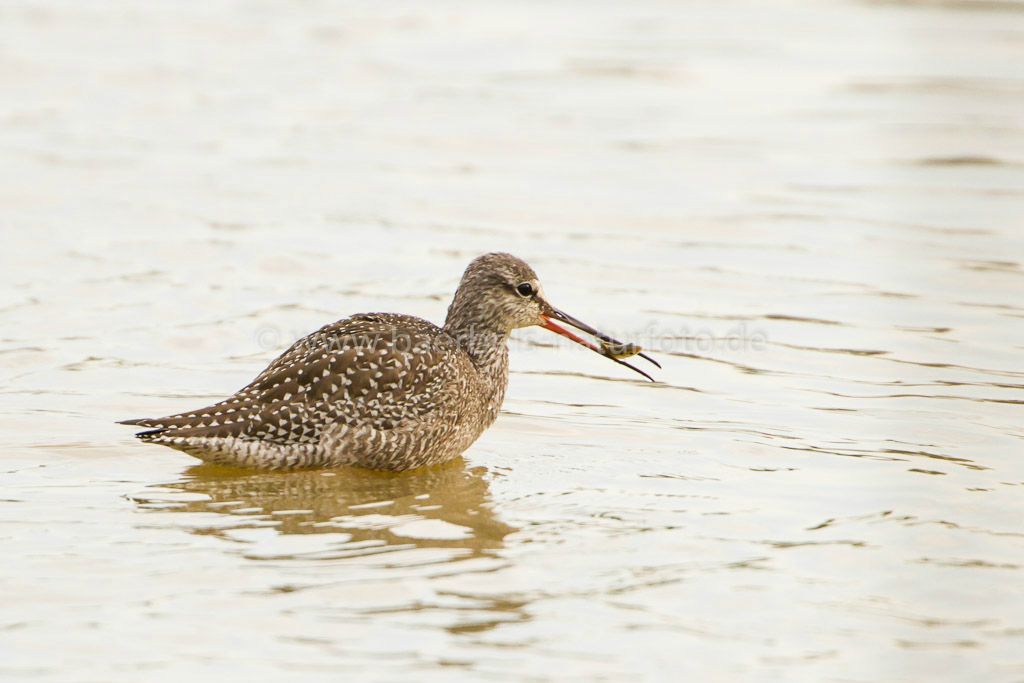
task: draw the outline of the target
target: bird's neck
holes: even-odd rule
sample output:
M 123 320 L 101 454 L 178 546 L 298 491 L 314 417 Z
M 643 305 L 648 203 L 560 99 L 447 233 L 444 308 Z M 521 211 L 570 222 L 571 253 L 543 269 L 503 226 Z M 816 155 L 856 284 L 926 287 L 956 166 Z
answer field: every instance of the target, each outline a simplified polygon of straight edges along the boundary
M 484 380 L 494 392 L 498 386 L 503 393 L 508 375 L 508 351 L 507 344 L 511 330 L 504 326 L 503 321 L 494 308 L 483 307 L 465 293 L 464 288 L 460 287 L 449 307 L 443 330 L 449 335 L 468 356 Z
M 507 341 L 510 334 L 477 330 L 471 333 L 457 334 L 453 336 L 459 346 L 467 355 L 479 374 L 479 399 L 483 402 L 482 407 L 485 418 L 480 424 L 481 430 L 493 423 L 497 416 L 503 401 L 508 382 L 509 362 Z
M 444 331 L 448 334 L 469 357 L 478 370 L 485 375 L 498 375 L 507 374 L 508 356 L 507 344 L 510 332 L 490 328 L 476 323 L 458 324 L 458 320 L 452 320 L 450 316 L 444 327 Z

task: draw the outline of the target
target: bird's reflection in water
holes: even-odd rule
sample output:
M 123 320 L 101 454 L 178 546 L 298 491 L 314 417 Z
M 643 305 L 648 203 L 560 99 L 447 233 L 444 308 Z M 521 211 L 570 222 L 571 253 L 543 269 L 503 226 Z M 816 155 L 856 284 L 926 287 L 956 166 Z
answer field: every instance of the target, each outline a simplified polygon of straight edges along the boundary
M 250 528 L 277 535 L 328 533 L 345 535 L 344 547 L 359 555 L 395 548 L 457 548 L 461 557 L 478 556 L 502 547 L 504 536 L 516 530 L 495 518 L 490 505 L 488 479 L 494 475 L 482 467 L 469 468 L 461 457 L 445 465 L 402 473 L 386 473 L 354 468 L 284 472 L 259 472 L 202 464 L 185 470 L 184 478 L 134 499 L 143 507 L 156 510 L 191 513 L 218 513 L 216 518 L 201 518 L 192 527 L 195 532 L 231 536 Z M 327 555 L 335 559 L 349 554 L 334 552 Z

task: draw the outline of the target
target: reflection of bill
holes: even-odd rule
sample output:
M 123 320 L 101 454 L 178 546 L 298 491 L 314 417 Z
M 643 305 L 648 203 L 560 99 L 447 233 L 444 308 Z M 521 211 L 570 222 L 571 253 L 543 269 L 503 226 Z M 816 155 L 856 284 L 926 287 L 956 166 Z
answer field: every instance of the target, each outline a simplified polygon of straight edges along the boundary
M 210 524 L 196 526 L 196 533 L 214 533 L 232 529 L 270 525 L 281 534 L 345 533 L 352 538 L 337 548 L 338 556 L 351 555 L 354 548 L 363 548 L 358 554 L 382 552 L 402 546 L 466 549 L 472 557 L 502 547 L 504 537 L 514 529 L 496 519 L 491 509 L 487 470 L 481 467 L 471 468 L 460 457 L 445 465 L 419 471 L 394 474 L 349 467 L 326 471 L 261 472 L 209 465 L 190 467 L 184 479 L 160 487 L 173 493 L 136 496 L 136 500 L 143 508 L 188 513 L 219 513 Z M 174 505 L 184 494 L 201 494 L 202 499 Z

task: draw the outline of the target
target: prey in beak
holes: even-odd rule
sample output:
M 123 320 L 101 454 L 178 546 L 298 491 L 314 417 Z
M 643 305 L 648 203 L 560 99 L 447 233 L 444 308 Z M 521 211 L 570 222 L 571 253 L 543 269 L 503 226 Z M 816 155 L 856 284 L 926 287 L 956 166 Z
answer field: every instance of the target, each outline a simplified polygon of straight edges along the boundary
M 647 373 L 622 359 L 637 355 L 661 369 L 660 364 L 642 352 L 642 348 L 634 344 L 621 342 L 603 333 L 542 301 L 541 305 L 543 322 L 542 327 L 565 337 L 642 375 L 652 382 L 656 381 Z M 596 338 L 598 343 L 594 344 L 580 337 L 554 322 L 556 320 L 565 323 L 579 330 Z

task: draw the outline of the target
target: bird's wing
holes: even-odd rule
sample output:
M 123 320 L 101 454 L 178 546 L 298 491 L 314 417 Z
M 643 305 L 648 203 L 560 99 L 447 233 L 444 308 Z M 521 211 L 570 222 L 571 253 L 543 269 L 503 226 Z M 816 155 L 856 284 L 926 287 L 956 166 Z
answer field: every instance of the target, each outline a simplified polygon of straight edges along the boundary
M 366 313 L 333 323 L 295 342 L 249 384 L 228 399 L 202 409 L 161 418 L 125 421 L 130 424 L 152 428 L 139 437 L 174 436 L 242 437 L 286 444 L 319 442 L 322 430 L 332 423 L 364 424 L 387 430 L 431 411 L 449 393 L 459 391 L 454 368 L 460 361 L 454 341 L 431 324 L 413 317 Z

